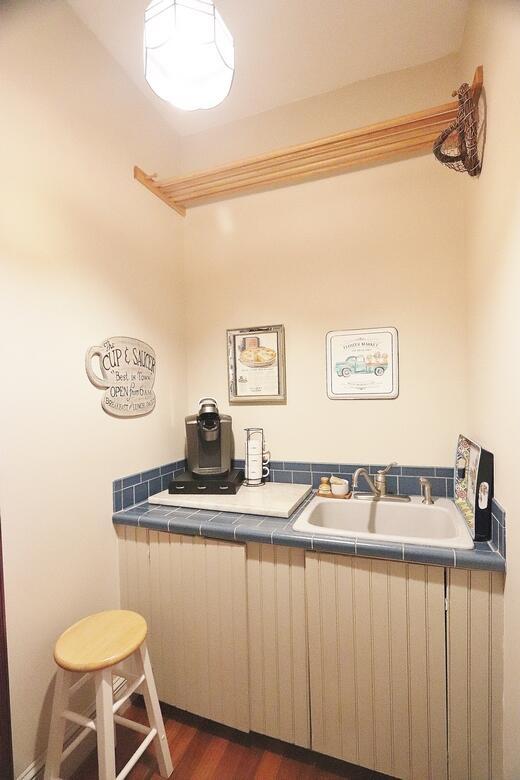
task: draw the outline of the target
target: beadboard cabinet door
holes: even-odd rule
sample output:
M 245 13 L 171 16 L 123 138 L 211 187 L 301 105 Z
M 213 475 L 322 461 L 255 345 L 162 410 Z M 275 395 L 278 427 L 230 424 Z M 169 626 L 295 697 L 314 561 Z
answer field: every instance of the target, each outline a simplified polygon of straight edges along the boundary
M 495 572 L 449 569 L 448 574 L 448 626 L 447 641 L 448 683 L 448 726 L 450 767 L 449 780 L 499 780 L 503 777 L 502 752 L 503 646 L 503 604 L 504 574 Z
M 306 553 L 306 566 L 311 702 L 312 746 L 314 750 L 400 778 L 415 780 L 444 780 L 447 775 L 445 632 L 445 603 L 444 568 L 316 553 Z
M 305 557 L 302 549 L 265 544 L 247 543 L 248 626 L 249 630 L 250 727 L 253 731 L 304 747 L 310 747 L 310 738 L 305 587 Z
M 135 610 L 143 615 L 148 623 L 150 652 L 160 700 L 188 711 L 244 731 L 249 731 L 249 699 L 245 545 L 124 526 L 118 526 L 121 593 L 121 607 Z

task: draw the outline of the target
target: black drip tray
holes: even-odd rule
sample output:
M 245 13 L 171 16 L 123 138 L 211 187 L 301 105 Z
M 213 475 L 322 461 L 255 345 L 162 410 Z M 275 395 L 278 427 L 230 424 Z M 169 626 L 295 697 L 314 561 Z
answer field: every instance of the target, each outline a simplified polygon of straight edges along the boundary
M 202 494 L 209 495 L 236 494 L 244 479 L 244 474 L 243 470 L 234 469 L 227 474 L 221 477 L 196 477 L 190 472 L 184 472 L 172 480 L 169 485 L 168 490 L 169 494 Z

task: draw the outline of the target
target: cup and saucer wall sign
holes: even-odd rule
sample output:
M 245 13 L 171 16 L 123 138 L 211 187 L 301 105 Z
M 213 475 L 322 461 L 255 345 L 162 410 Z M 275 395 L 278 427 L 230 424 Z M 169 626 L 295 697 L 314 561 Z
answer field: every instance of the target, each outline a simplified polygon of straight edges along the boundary
M 101 405 L 107 413 L 117 417 L 134 417 L 150 413 L 155 408 L 156 398 L 153 388 L 156 370 L 156 360 L 155 353 L 151 346 L 141 340 L 119 336 L 106 339 L 101 345 L 91 347 L 86 353 L 86 372 L 93 385 L 104 390 Z M 97 358 L 100 374 L 95 371 L 93 362 Z

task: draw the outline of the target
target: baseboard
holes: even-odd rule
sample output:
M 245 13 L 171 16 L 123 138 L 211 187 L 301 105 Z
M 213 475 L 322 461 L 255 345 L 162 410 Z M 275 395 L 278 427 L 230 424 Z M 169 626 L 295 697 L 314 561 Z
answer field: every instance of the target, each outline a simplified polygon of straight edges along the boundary
M 94 731 L 91 735 L 87 736 L 84 740 L 73 752 L 62 765 L 61 775 L 64 779 L 70 777 L 96 747 L 96 741 Z M 15 780 L 41 780 L 44 771 L 46 758 L 46 750 L 30 764 Z M 65 747 L 67 747 L 75 738 L 82 729 L 72 723 L 67 726 L 65 737 Z M 123 691 L 126 685 L 126 680 L 122 677 L 114 677 L 114 696 L 119 696 Z M 80 713 L 90 718 L 95 714 L 95 704 L 94 702 Z

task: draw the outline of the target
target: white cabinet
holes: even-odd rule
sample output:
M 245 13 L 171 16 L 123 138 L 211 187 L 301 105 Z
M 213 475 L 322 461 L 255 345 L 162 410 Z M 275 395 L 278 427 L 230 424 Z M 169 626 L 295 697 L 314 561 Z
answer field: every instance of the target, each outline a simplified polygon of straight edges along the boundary
M 122 607 L 137 610 L 148 622 L 150 651 L 160 700 L 196 714 L 245 731 L 249 731 L 249 695 L 245 545 L 123 526 L 119 526 L 121 593 Z
M 503 777 L 502 758 L 503 634 L 503 596 L 504 576 L 500 573 L 451 569 L 447 571 L 448 589 L 448 621 L 447 644 L 448 684 L 448 730 L 450 765 L 450 780 L 499 780 Z
M 306 555 L 306 578 L 308 610 L 312 738 L 312 749 L 397 777 L 441 780 L 447 773 L 444 570 L 440 568 L 326 554 L 311 553 Z
M 141 612 L 148 622 L 150 649 L 160 700 L 243 731 L 255 731 L 397 777 L 412 780 L 502 780 L 502 683 L 503 575 L 314 552 L 265 544 L 240 544 L 119 526 L 121 606 Z
M 251 730 L 305 747 L 310 747 L 307 640 L 305 594 L 305 557 L 302 549 L 264 544 L 247 544 L 247 583 L 248 597 L 250 704 Z

